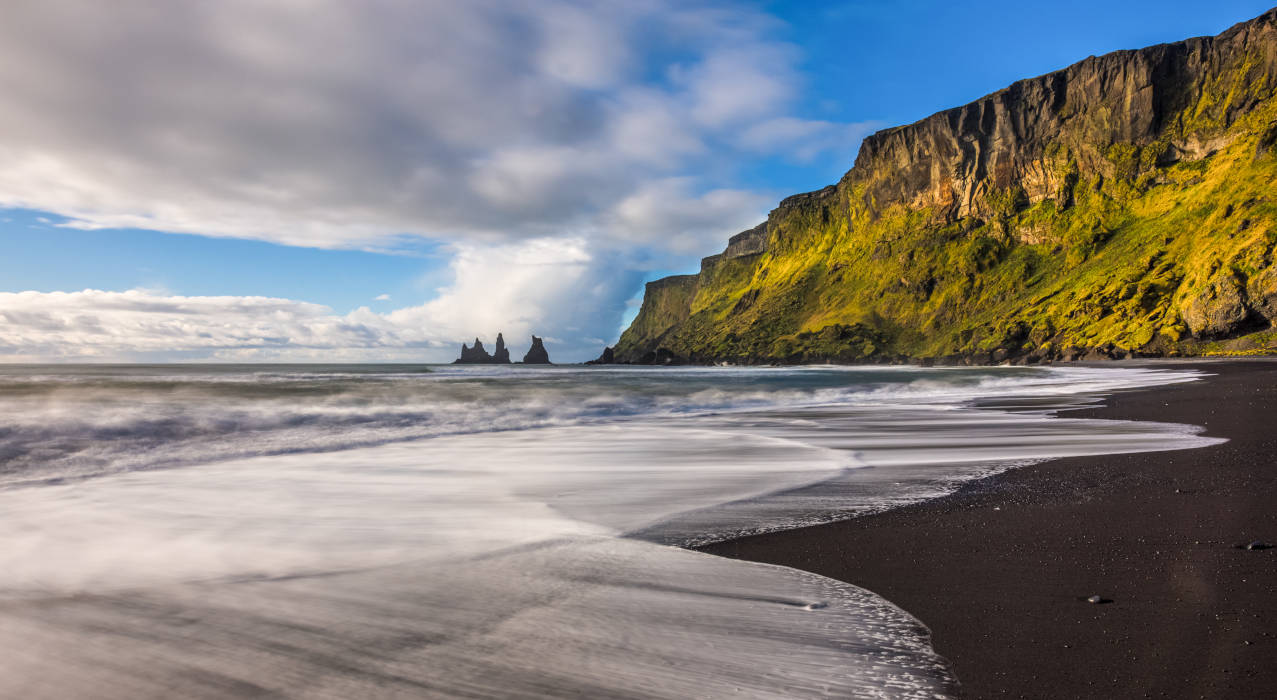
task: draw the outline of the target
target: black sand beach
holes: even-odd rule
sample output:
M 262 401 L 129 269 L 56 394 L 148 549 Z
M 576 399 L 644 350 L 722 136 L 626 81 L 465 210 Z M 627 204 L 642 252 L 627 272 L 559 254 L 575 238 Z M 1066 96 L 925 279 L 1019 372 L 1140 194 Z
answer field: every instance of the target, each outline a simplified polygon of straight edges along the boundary
M 966 697 L 1078 698 L 1265 698 L 1277 691 L 1277 549 L 1249 551 L 1237 546 L 1257 540 L 1277 545 L 1277 361 L 1244 360 L 1182 364 L 1217 374 L 1204 381 L 1111 397 L 1103 407 L 1069 415 L 1196 424 L 1230 442 L 1204 449 L 1054 460 L 972 483 L 949 497 L 869 517 L 721 543 L 704 548 L 715 554 L 805 569 L 871 589 L 913 614 L 932 630 L 935 649 L 952 661 Z M 1084 601 L 1094 594 L 1106 600 L 1100 605 Z

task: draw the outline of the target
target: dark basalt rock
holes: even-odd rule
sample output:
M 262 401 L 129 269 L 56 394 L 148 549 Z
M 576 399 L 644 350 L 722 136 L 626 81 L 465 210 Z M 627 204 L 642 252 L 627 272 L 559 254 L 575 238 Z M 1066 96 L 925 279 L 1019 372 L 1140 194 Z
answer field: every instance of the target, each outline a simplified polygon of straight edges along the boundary
M 587 361 L 585 364 L 590 365 L 595 365 L 616 364 L 613 347 L 605 347 L 600 357 L 594 360 Z
M 468 347 L 463 343 L 460 357 L 453 364 L 489 364 L 494 362 L 493 358 L 486 350 L 483 346 L 482 342 L 476 337 L 474 347 Z
M 542 338 L 532 335 L 532 346 L 523 358 L 523 364 L 551 364 L 548 354 L 544 346 Z
M 641 356 L 634 364 L 647 365 L 662 365 L 669 366 L 684 365 L 689 363 L 688 359 L 677 354 L 665 347 L 661 347 L 654 351 L 650 351 Z
M 502 334 L 498 333 L 496 341 L 494 354 L 488 353 L 480 340 L 476 337 L 474 347 L 468 347 L 463 343 L 460 357 L 453 364 L 511 364 L 510 353 L 505 344 Z
M 492 360 L 496 364 L 509 364 L 511 363 L 509 350 L 506 347 L 501 333 L 498 333 L 495 349 Z

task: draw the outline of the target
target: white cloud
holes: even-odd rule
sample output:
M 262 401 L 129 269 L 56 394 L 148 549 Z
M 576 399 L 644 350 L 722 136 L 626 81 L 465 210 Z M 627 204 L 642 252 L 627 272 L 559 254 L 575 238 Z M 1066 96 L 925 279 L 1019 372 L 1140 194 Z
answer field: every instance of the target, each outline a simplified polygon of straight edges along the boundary
M 775 198 L 731 181 L 751 158 L 787 154 L 801 160 L 855 146 L 862 126 L 805 120 L 793 114 L 801 82 L 795 48 L 773 38 L 776 21 L 756 8 L 722 0 L 393 0 L 270 2 L 255 0 L 5 0 L 0 24 L 0 207 L 25 207 L 67 218 L 57 225 L 88 229 L 131 228 L 266 240 L 296 246 L 385 250 L 430 239 L 452 254 L 452 281 L 429 303 L 381 314 L 363 308 L 345 315 L 301 301 L 234 297 L 183 297 L 143 291 L 0 294 L 0 351 L 15 357 L 207 357 L 223 359 L 419 359 L 451 359 L 455 340 L 502 330 L 512 341 L 533 331 L 562 339 L 562 352 L 579 359 L 598 352 L 598 336 L 611 338 L 646 269 L 680 267 L 721 248 L 729 235 L 758 223 Z
M 755 225 L 765 217 L 770 198 L 755 192 L 726 189 L 714 190 L 699 194 L 694 191 L 693 183 L 688 178 L 668 178 L 647 183 L 615 206 L 609 228 L 627 240 L 645 243 L 653 247 L 686 254 L 720 248 L 726 244 L 723 230 L 737 232 Z
M 415 236 L 461 243 L 495 243 L 562 235 L 637 239 L 687 249 L 677 230 L 703 226 L 703 215 L 689 226 L 667 215 L 668 232 L 609 227 L 634 218 L 618 210 L 669 177 L 684 178 L 688 198 L 732 187 L 706 178 L 707 165 L 744 156 L 730 147 L 745 135 L 744 149 L 824 149 L 826 135 L 805 143 L 800 129 L 781 140 L 767 135 L 789 114 L 799 81 L 794 48 L 769 36 L 776 22 L 758 10 L 713 0 L 616 3 L 603 0 L 314 0 L 309 2 L 86 0 L 7 0 L 0 31 L 0 206 L 21 206 L 71 217 L 66 226 L 90 228 L 126 227 L 263 239 L 304 247 L 388 246 Z M 717 232 L 726 237 L 735 225 L 724 222 Z
M 499 331 L 512 343 L 521 346 L 531 334 L 552 335 L 560 341 L 559 356 L 571 359 L 590 359 L 602 349 L 594 337 L 600 328 L 612 329 L 643 274 L 632 263 L 605 248 L 594 248 L 584 239 L 538 239 L 514 244 L 456 246 L 451 266 L 455 281 L 439 291 L 438 297 L 421 306 L 397 310 L 387 316 L 393 323 L 405 327 L 429 327 L 437 338 L 453 340 L 473 337 L 477 331 L 486 342 L 492 340 Z
M 693 101 L 692 116 L 700 123 L 713 127 L 746 122 L 774 114 L 777 106 L 786 103 L 794 94 L 794 76 L 776 67 L 787 67 L 792 63 L 791 50 L 781 45 L 754 45 L 717 51 L 678 77 L 687 87 Z
M 159 359 L 267 360 L 278 361 L 449 361 L 457 357 L 457 340 L 479 333 L 489 343 L 502 331 L 517 353 L 533 332 L 557 338 L 548 349 L 559 362 L 595 357 L 601 347 L 591 330 L 615 321 L 639 276 L 579 241 L 533 240 L 515 244 L 459 247 L 451 267 L 456 280 L 429 303 L 381 314 L 364 307 L 342 315 L 325 306 L 280 298 L 221 296 L 185 297 L 152 290 L 0 293 L 0 361 L 121 361 Z
M 389 301 L 392 297 L 388 294 L 383 293 L 375 297 L 373 301 Z
M 754 123 L 743 131 L 739 142 L 746 147 L 764 153 L 783 153 L 791 159 L 800 162 L 809 162 L 823 153 L 833 152 L 844 156 L 845 160 L 850 161 L 863 138 L 881 125 L 870 122 L 854 124 L 847 124 L 818 120 L 808 120 L 785 116 Z
M 86 290 L 77 292 L 38 292 L 0 293 L 0 319 L 6 331 L 0 339 L 0 352 L 15 357 L 31 356 L 52 359 L 115 359 L 159 353 L 192 353 L 210 355 L 227 348 L 336 348 L 367 344 L 369 338 L 385 336 L 384 324 L 362 324 L 355 314 L 345 317 L 334 316 L 328 307 L 278 298 L 213 296 L 205 297 L 167 296 L 143 290 L 116 292 Z

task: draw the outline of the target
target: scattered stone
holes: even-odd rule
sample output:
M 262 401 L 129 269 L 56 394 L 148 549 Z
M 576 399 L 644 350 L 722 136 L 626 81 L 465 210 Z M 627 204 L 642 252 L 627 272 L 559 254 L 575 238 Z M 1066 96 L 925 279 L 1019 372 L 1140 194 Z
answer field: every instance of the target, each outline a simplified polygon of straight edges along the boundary
M 1085 602 L 1092 604 L 1107 604 L 1114 602 L 1110 599 L 1104 598 L 1098 595 L 1092 595 L 1092 596 L 1085 598 Z
M 1253 551 L 1266 550 L 1271 548 L 1273 546 L 1265 542 L 1256 540 L 1241 546 L 1244 550 Z

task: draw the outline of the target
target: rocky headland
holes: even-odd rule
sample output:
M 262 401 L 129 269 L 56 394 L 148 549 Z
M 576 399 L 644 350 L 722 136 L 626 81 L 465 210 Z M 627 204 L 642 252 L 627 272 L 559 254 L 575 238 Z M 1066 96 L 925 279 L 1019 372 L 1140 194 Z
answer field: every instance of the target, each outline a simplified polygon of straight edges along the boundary
M 723 252 L 703 259 L 699 272 L 649 282 L 640 312 L 618 343 L 595 362 L 633 363 L 902 362 L 984 363 L 1277 352 L 1277 13 L 1276 9 L 1218 35 L 1092 57 L 1057 72 L 1021 81 L 969 104 L 866 137 L 853 168 L 835 185 L 784 199 L 761 225 L 732 237 Z

